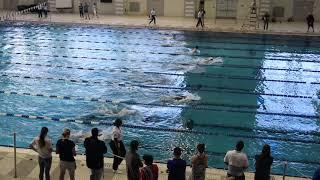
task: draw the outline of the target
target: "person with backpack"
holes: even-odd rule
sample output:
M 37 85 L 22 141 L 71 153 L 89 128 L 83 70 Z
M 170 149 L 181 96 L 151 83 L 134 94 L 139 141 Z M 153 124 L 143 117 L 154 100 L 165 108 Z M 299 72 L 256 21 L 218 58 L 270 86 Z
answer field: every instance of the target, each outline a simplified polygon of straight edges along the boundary
M 151 155 L 144 155 L 143 157 L 144 163 L 146 166 L 140 169 L 140 180 L 158 180 L 159 173 L 159 169 L 157 165 L 155 164 L 153 164 L 153 156 Z
M 197 149 L 198 153 L 196 155 L 192 156 L 191 161 L 192 171 L 191 175 L 190 180 L 205 180 L 206 169 L 208 166 L 208 156 L 204 153 L 205 149 L 205 144 L 199 144 L 197 145 Z

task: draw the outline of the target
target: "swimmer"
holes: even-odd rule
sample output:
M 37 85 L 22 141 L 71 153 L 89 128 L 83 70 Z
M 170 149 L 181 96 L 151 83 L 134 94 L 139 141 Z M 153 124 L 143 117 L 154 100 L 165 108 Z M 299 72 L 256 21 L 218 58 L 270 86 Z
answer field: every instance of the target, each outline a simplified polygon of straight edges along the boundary
M 267 109 L 265 105 L 264 98 L 263 98 L 260 96 L 258 96 L 257 99 L 260 104 L 263 108 L 265 111 Z
M 81 130 L 79 131 L 73 131 L 76 133 L 72 133 L 70 136 L 70 140 L 71 139 L 75 142 L 79 143 L 80 142 L 84 142 L 84 141 L 86 138 L 91 136 L 91 132 L 84 132 Z M 98 139 L 103 141 L 107 141 L 111 139 L 112 135 L 112 127 L 108 127 L 110 128 L 105 129 L 101 131 L 102 130 L 99 130 L 99 134 Z
M 209 57 L 209 58 L 201 60 L 196 64 L 201 65 L 208 65 L 215 64 L 219 64 L 223 63 L 223 59 L 220 57 Z
M 191 130 L 193 129 L 194 123 L 192 119 L 190 119 L 186 121 L 184 125 L 186 129 Z
M 186 103 L 195 101 L 199 101 L 201 98 L 197 95 L 195 95 L 191 93 L 186 92 L 188 93 L 186 93 L 182 95 L 166 96 L 168 97 L 161 98 L 161 101 L 168 103 L 170 103 L 170 102 L 179 104 L 182 103 Z
M 191 54 L 193 55 L 200 54 L 200 51 L 198 46 L 197 46 L 191 50 Z

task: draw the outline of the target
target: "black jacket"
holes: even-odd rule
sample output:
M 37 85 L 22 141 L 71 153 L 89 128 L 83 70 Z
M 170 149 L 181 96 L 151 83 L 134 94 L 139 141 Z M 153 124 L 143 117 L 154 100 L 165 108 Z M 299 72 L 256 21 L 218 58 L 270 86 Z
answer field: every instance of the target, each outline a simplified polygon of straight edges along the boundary
M 104 167 L 104 154 L 107 153 L 107 148 L 104 142 L 100 140 L 90 137 L 91 138 L 86 138 L 84 142 L 84 146 L 86 150 L 86 163 L 88 168 L 93 169 L 100 169 Z

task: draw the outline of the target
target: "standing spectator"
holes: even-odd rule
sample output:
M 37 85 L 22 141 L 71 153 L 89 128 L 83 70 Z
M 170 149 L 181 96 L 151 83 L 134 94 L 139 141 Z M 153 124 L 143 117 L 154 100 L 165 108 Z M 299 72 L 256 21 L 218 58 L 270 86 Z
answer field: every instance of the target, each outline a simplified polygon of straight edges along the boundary
M 203 29 L 202 15 L 203 17 L 202 12 L 203 11 L 199 10 L 197 15 L 198 21 L 196 25 L 197 28 L 199 25 L 200 24 Z
M 185 175 L 186 169 L 186 161 L 181 159 L 181 150 L 179 147 L 175 147 L 173 153 L 174 157 L 173 159 L 168 161 L 167 163 L 168 179 L 169 180 L 184 180 L 186 179 Z
M 64 180 L 64 177 L 67 169 L 70 177 L 70 180 L 75 180 L 75 175 L 76 165 L 75 161 L 74 156 L 76 156 L 75 144 L 73 141 L 69 140 L 70 134 L 70 130 L 66 128 L 62 134 L 62 138 L 57 141 L 56 148 L 56 153 L 59 154 L 60 162 L 60 171 L 59 180 Z
M 143 165 L 140 158 L 139 154 L 137 153 L 139 144 L 139 142 L 135 140 L 132 140 L 130 144 L 130 150 L 127 154 L 125 158 L 126 159 L 126 163 L 127 179 L 130 180 L 139 180 L 140 176 L 139 169 L 141 167 L 143 167 Z
M 79 8 L 79 10 L 80 18 L 84 18 L 84 8 L 82 4 L 83 3 L 80 3 Z
M 239 141 L 236 145 L 236 148 L 237 149 L 228 151 L 225 156 L 224 159 L 225 164 L 228 165 L 228 169 L 227 174 L 228 177 L 232 177 L 236 180 L 245 180 L 244 170 L 248 168 L 248 166 L 249 166 L 247 157 L 245 153 L 241 152 L 244 147 L 244 145 L 243 141 Z
M 203 7 L 202 10 L 200 11 L 202 11 L 201 15 L 202 17 L 201 18 L 203 26 L 204 27 L 205 26 L 204 21 L 204 17 L 206 13 L 206 12 Z
M 154 8 L 153 7 L 150 13 L 150 19 L 149 26 L 153 21 L 155 26 L 156 24 L 156 12 Z
M 146 166 L 142 168 L 141 167 L 140 174 L 141 180 L 158 180 L 159 169 L 157 165 L 155 164 L 153 164 L 153 156 L 151 155 L 144 155 L 143 157 L 144 163 Z
M 116 119 L 114 123 L 114 126 L 112 132 L 112 139 L 110 143 L 110 146 L 112 150 L 114 155 L 116 155 L 113 160 L 113 164 L 112 168 L 115 173 L 118 169 L 118 167 L 121 163 L 123 159 L 116 156 L 125 157 L 126 153 L 125 147 L 123 141 L 123 132 L 121 127 L 122 125 L 122 120 L 120 119 Z
M 320 180 L 320 168 L 318 168 L 315 172 L 313 176 L 312 180 Z
M 270 16 L 268 12 L 266 12 L 263 17 L 264 29 L 264 30 L 268 30 L 268 27 Z
M 98 18 L 97 9 L 97 4 L 95 1 L 92 6 L 93 13 L 93 17 L 94 17 Z
M 42 5 L 42 10 L 44 14 L 45 18 L 47 18 L 48 12 L 48 7 L 47 3 L 44 3 L 43 7 Z
M 271 166 L 273 162 L 273 156 L 272 158 L 271 153 L 270 146 L 267 144 L 266 143 L 263 147 L 262 151 L 260 155 L 256 155 L 255 158 L 256 163 L 255 164 L 256 171 L 255 174 L 255 180 L 269 180 L 270 178 L 270 172 Z
M 85 2 L 84 9 L 84 13 L 85 19 L 89 19 L 90 20 L 89 10 L 89 6 L 87 2 Z
M 104 154 L 107 153 L 107 148 L 104 142 L 98 139 L 98 134 L 99 132 L 97 128 L 93 128 L 91 131 L 92 136 L 88 138 L 85 139 L 84 144 L 86 155 L 86 161 L 87 167 L 91 169 L 91 171 L 90 180 L 100 180 L 103 174 L 104 162 Z
M 192 172 L 190 180 L 205 180 L 206 169 L 208 166 L 208 157 L 204 152 L 205 148 L 205 144 L 198 144 L 197 147 L 198 152 L 196 155 L 192 156 L 191 160 L 192 168 Z
M 48 137 L 47 139 L 48 128 L 46 127 L 42 127 L 41 131 L 39 136 L 35 138 L 29 146 L 30 148 L 38 153 L 38 161 L 40 169 L 39 176 L 39 180 L 43 180 L 44 179 L 44 175 L 45 173 L 45 178 L 46 180 L 50 180 L 50 170 L 52 162 L 52 142 Z
M 41 18 L 42 18 L 42 5 L 38 5 L 37 7 L 38 17 Z
M 308 28 L 307 32 L 309 32 L 310 27 L 312 27 L 314 33 L 314 17 L 311 13 L 307 16 L 306 21 L 307 19 Z

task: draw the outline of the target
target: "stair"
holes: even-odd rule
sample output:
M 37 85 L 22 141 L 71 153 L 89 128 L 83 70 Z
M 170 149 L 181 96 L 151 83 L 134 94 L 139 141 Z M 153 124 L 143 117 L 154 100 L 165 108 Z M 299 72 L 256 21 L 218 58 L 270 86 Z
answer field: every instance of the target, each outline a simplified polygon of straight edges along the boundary
M 116 0 L 114 1 L 115 13 L 117 15 L 124 15 L 124 0 Z
M 266 12 L 270 13 L 271 5 L 271 0 L 260 0 L 259 5 L 258 3 L 259 11 L 259 15 L 260 19 L 263 17 Z
M 246 17 L 242 26 L 241 29 L 245 30 L 246 29 L 257 29 L 258 21 L 258 16 L 256 11 L 252 12 L 250 9 L 250 11 L 247 17 Z
M 57 12 L 56 5 L 56 0 L 49 0 L 47 1 L 48 3 L 48 8 L 50 12 Z
M 195 4 L 194 0 L 185 0 L 184 9 L 184 13 L 185 17 L 194 17 L 195 9 Z

